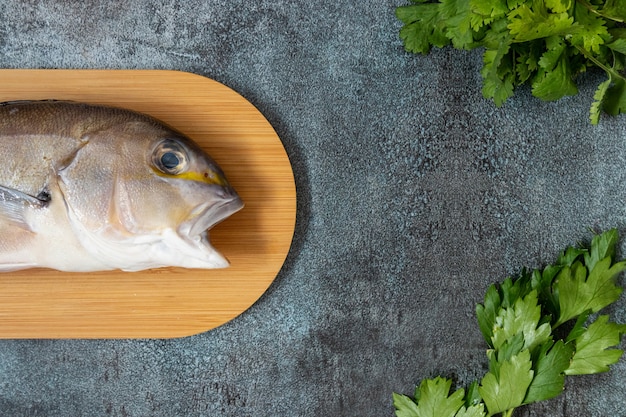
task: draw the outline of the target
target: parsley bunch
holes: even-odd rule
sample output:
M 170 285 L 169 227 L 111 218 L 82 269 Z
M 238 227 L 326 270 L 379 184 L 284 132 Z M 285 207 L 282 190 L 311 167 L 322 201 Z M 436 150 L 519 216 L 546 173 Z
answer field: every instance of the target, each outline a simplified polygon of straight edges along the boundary
M 467 390 L 460 388 L 450 394 L 452 380 L 440 377 L 423 381 L 416 389 L 414 398 L 394 393 L 393 399 L 397 417 L 484 417 L 496 415 L 510 417 L 517 407 L 555 397 L 563 391 L 566 375 L 580 375 L 604 372 L 621 358 L 623 351 L 614 348 L 620 343 L 622 334 L 626 333 L 626 326 L 610 322 L 608 316 L 595 314 L 618 299 L 623 289 L 616 284 L 616 278 L 626 267 L 626 261 L 614 262 L 615 248 L 619 236 L 615 229 L 593 237 L 590 248 L 568 248 L 561 254 L 556 263 L 541 270 L 523 271 L 519 277 L 506 279 L 501 285 L 492 285 L 487 291 L 483 304 L 477 305 L 476 311 L 480 329 L 488 345 L 489 372 L 479 381 L 474 382 Z
M 531 85 L 533 95 L 548 102 L 579 93 L 574 79 L 592 65 L 606 71 L 607 78 L 596 90 L 590 112 L 591 124 L 598 124 L 601 109 L 612 115 L 626 112 L 626 79 L 622 73 L 626 62 L 626 1 L 622 0 L 440 0 L 436 2 L 425 0 L 411 0 L 413 4 L 396 8 L 396 15 L 405 24 L 400 31 L 406 50 L 415 53 L 428 53 L 432 46 L 441 47 L 451 44 L 458 49 L 484 48 L 482 75 L 484 97 L 492 99 L 499 107 L 512 95 L 516 86 L 526 83 Z

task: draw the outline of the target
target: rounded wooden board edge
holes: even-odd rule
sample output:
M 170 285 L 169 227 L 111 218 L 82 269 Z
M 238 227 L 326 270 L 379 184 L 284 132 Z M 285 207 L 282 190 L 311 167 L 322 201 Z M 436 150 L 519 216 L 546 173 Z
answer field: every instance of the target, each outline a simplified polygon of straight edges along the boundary
M 215 110 L 211 117 L 227 117 L 223 124 L 208 136 L 234 129 L 243 136 L 251 134 L 232 124 L 242 114 L 253 119 L 254 129 L 262 131 L 263 141 L 274 140 L 273 145 L 280 155 L 264 156 L 248 164 L 263 163 L 283 166 L 275 185 L 280 188 L 280 212 L 281 242 L 271 242 L 279 245 L 272 254 L 271 264 L 263 265 L 265 277 L 262 283 L 253 279 L 254 259 L 246 259 L 247 278 L 238 277 L 237 285 L 248 287 L 245 300 L 235 308 L 226 304 L 215 307 L 213 317 L 209 319 L 198 313 L 191 318 L 194 323 L 183 326 L 178 326 L 185 316 L 168 305 L 170 316 L 168 323 L 155 327 L 155 317 L 148 318 L 142 326 L 118 326 L 124 322 L 124 315 L 94 297 L 95 293 L 110 285 L 124 286 L 122 272 L 102 272 L 77 275 L 89 278 L 91 286 L 74 282 L 75 274 L 64 274 L 61 280 L 67 284 L 65 296 L 76 304 L 68 307 L 65 316 L 59 312 L 64 306 L 54 306 L 54 321 L 66 318 L 74 319 L 83 313 L 74 308 L 82 304 L 71 298 L 82 292 L 92 298 L 83 302 L 82 306 L 91 303 L 92 312 L 108 313 L 118 330 L 101 326 L 90 328 L 84 319 L 78 329 L 66 324 L 40 323 L 41 317 L 36 314 L 26 315 L 9 329 L 1 324 L 7 316 L 6 306 L 0 308 L 0 338 L 173 338 L 190 336 L 216 328 L 237 317 L 258 301 L 279 273 L 291 247 L 296 220 L 296 188 L 289 158 L 280 139 L 273 128 L 256 107 L 235 90 L 213 79 L 197 74 L 177 70 L 75 69 L 0 69 L 0 101 L 11 99 L 71 99 L 130 108 L 150 114 L 183 131 L 189 133 L 166 117 L 172 108 L 146 112 L 143 106 L 156 93 L 152 90 L 147 98 L 136 94 L 147 87 L 145 77 L 168 84 L 167 91 L 183 107 L 188 110 L 185 95 L 172 90 L 172 84 L 184 81 L 184 90 L 196 100 L 201 99 L 206 92 L 197 89 L 199 83 L 220 95 L 225 108 Z M 59 272 L 39 269 L 13 273 L 21 284 L 31 289 L 31 296 L 40 296 L 54 284 L 54 275 L 59 282 Z M 184 276 L 190 271 L 177 268 L 165 268 L 145 272 L 140 281 L 149 286 L 155 284 L 147 277 Z M 230 297 L 237 297 L 232 292 L 233 281 L 226 277 L 219 280 L 218 289 Z M 120 101 L 120 91 L 110 91 L 111 84 L 135 88 L 134 94 Z M 146 290 L 157 292 L 164 289 L 175 291 L 172 283 L 164 283 L 162 279 L 163 288 Z M 207 134 L 200 123 L 191 130 L 202 135 Z M 165 308 L 166 295 L 155 302 L 156 307 Z M 58 80 L 57 85 L 42 89 L 51 78 Z M 255 143 L 246 143 L 251 152 L 260 152 Z M 237 106 L 236 115 L 229 114 L 228 106 Z M 191 278 L 187 284 L 190 290 L 195 289 Z M 38 306 L 35 301 L 27 306 L 32 310 Z M 197 308 L 200 302 L 194 298 L 192 307 Z M 0 287 L 7 279 L 0 277 Z M 13 82 L 21 85 L 6 88 Z M 245 239 L 245 232 L 236 236 Z M 219 241 L 217 225 L 215 239 Z M 89 87 L 90 80 L 97 87 Z M 126 310 L 136 307 L 125 305 Z M 183 117 L 179 113 L 173 120 Z M 219 160 L 221 166 L 229 164 Z M 32 331 L 25 330 L 30 324 Z M 147 108 L 158 109 L 158 105 Z M 233 165 L 242 164 L 237 160 Z M 104 93 L 98 96 L 99 89 Z

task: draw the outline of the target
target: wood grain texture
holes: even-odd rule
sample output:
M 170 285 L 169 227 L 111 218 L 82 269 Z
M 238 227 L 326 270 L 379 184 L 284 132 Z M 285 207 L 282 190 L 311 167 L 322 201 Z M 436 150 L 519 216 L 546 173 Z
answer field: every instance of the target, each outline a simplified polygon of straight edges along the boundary
M 155 70 L 0 70 L 0 100 L 65 99 L 123 107 L 150 114 L 186 134 L 202 146 L 219 164 L 245 203 L 245 208 L 215 227 L 210 234 L 213 245 L 231 261 L 230 268 L 215 270 L 196 270 L 177 268 L 164 268 L 140 272 L 63 273 L 45 268 L 0 274 L 0 338 L 165 338 L 186 336 L 212 329 L 234 318 L 254 303 L 269 286 L 281 268 L 290 247 L 295 225 L 296 199 L 294 180 L 288 157 L 275 131 L 258 110 L 240 95 L 218 82 L 191 73 Z

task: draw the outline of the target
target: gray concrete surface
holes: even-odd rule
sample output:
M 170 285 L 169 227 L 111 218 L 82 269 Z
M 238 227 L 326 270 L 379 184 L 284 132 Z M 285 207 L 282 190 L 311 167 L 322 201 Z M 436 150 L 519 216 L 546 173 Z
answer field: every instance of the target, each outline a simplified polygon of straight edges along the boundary
M 277 130 L 292 160 L 299 194 L 297 229 L 286 264 L 267 293 L 242 316 L 211 332 L 177 340 L 0 340 L 0 416 L 393 416 L 391 392 L 410 393 L 421 378 L 444 374 L 464 385 L 486 372 L 485 347 L 472 313 L 488 285 L 526 267 L 537 267 L 553 260 L 563 247 L 589 238 L 588 230 L 615 227 L 626 233 L 626 148 L 626 118 L 604 118 L 596 128 L 587 124 L 587 112 L 600 75 L 590 72 L 580 80 L 580 95 L 552 103 L 537 102 L 524 88 L 500 110 L 480 96 L 481 53 L 438 50 L 427 56 L 405 54 L 397 35 L 399 24 L 392 11 L 403 0 L 344 2 L 331 1 L 148 0 L 103 2 L 88 1 L 0 1 L 0 66 L 6 68 L 151 68 L 189 71 L 213 78 L 236 90 L 258 107 Z M 608 374 L 568 379 L 566 392 L 559 398 L 519 410 L 516 416 L 626 416 L 626 361 L 622 360 Z M 626 322 L 626 301 L 621 300 L 611 311 L 619 321 Z

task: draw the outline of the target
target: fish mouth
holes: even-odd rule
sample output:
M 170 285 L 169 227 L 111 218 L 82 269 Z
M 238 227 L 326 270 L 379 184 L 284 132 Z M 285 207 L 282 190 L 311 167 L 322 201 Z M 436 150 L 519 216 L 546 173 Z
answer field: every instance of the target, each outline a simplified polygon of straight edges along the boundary
M 190 236 L 196 236 L 201 234 L 210 229 L 217 224 L 243 208 L 244 204 L 239 196 L 235 195 L 229 198 L 215 202 L 211 202 L 202 204 L 192 211 L 190 220 L 182 224 L 179 231 Z

